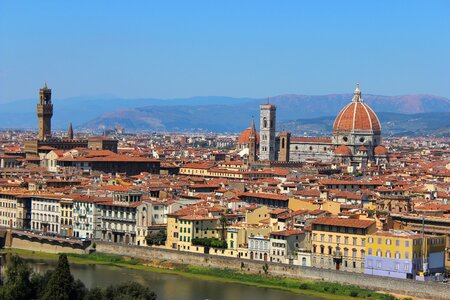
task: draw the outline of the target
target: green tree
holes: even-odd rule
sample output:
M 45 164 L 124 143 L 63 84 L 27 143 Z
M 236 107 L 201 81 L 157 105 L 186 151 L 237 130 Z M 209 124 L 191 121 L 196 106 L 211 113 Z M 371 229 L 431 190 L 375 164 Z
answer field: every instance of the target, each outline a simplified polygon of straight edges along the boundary
M 128 282 L 130 283 L 125 283 L 117 285 L 112 285 L 107 288 L 103 293 L 103 299 L 106 300 L 155 300 L 156 296 L 154 292 L 152 292 L 149 288 L 139 284 L 135 282 Z
M 33 293 L 34 299 L 41 299 L 45 293 L 45 289 L 48 283 L 48 282 L 52 275 L 52 270 L 48 270 L 44 273 L 33 273 L 31 277 L 31 285 L 33 289 Z
M 66 254 L 61 254 L 59 257 L 58 263 L 49 280 L 46 287 L 45 292 L 43 295 L 42 300 L 66 300 L 79 299 L 75 295 L 73 290 L 74 288 L 74 279 L 72 275 L 71 275 L 69 263 Z
M 26 300 L 31 299 L 33 294 L 33 290 L 30 279 L 32 273 L 31 269 L 27 263 L 21 258 L 15 255 L 11 257 L 11 258 L 6 267 L 5 278 L 4 284 L 0 290 L 0 299 L 9 300 Z
M 221 236 L 222 240 L 226 240 L 226 229 L 229 224 L 227 219 L 226 216 L 222 215 L 219 221 L 221 226 Z
M 155 234 L 147 236 L 147 244 L 150 245 L 161 245 L 165 244 L 166 238 L 167 240 L 167 235 L 166 231 L 162 230 L 158 230 L 160 231 L 155 235 Z

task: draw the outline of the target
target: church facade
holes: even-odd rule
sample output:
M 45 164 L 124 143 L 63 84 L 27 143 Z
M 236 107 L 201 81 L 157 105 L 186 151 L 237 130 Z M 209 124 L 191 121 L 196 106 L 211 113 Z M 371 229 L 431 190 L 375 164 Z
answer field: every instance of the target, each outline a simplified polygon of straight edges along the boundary
M 258 161 L 302 162 L 307 160 L 332 161 L 362 167 L 370 163 L 379 163 L 388 161 L 388 154 L 386 148 L 381 145 L 381 125 L 375 113 L 364 101 L 358 84 L 352 99 L 339 113 L 334 122 L 331 137 L 294 137 L 288 132 L 280 132 L 277 136 L 275 127 L 276 117 L 276 106 L 272 104 L 261 104 L 260 109 L 260 125 L 259 140 L 259 146 L 255 145 L 259 150 Z M 249 146 L 249 140 L 244 134 L 245 130 L 240 136 L 239 143 L 240 151 Z

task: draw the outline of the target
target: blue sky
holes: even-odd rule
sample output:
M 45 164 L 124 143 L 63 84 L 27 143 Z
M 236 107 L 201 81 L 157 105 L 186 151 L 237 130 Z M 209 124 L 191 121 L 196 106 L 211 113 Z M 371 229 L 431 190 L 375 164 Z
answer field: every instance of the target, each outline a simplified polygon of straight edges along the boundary
M 0 102 L 37 97 L 38 89 L 45 79 L 57 99 L 82 95 L 111 95 L 127 98 L 153 97 L 164 98 L 216 95 L 243 97 L 264 97 L 286 93 L 307 94 L 320 94 L 352 92 L 355 82 L 360 82 L 364 93 L 391 95 L 425 93 L 450 97 L 450 1 L 261 1 L 80 1 L 0 1 Z

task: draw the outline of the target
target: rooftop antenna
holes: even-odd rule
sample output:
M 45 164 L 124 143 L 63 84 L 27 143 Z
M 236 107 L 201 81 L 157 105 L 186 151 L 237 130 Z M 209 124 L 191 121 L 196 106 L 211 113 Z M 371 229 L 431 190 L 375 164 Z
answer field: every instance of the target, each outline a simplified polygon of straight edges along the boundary
M 270 97 L 268 97 L 267 100 L 267 104 L 270 104 Z

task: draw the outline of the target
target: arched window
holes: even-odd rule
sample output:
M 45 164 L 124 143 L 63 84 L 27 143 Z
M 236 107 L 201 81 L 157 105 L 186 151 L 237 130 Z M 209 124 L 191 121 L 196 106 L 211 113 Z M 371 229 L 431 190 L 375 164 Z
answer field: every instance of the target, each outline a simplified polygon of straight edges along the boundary
M 263 128 L 267 128 L 268 127 L 267 124 L 267 119 L 265 116 L 263 119 Z
M 382 252 L 379 248 L 377 251 L 377 255 L 378 257 L 382 257 Z
M 386 258 L 390 258 L 391 257 L 391 253 L 388 249 L 386 252 Z

